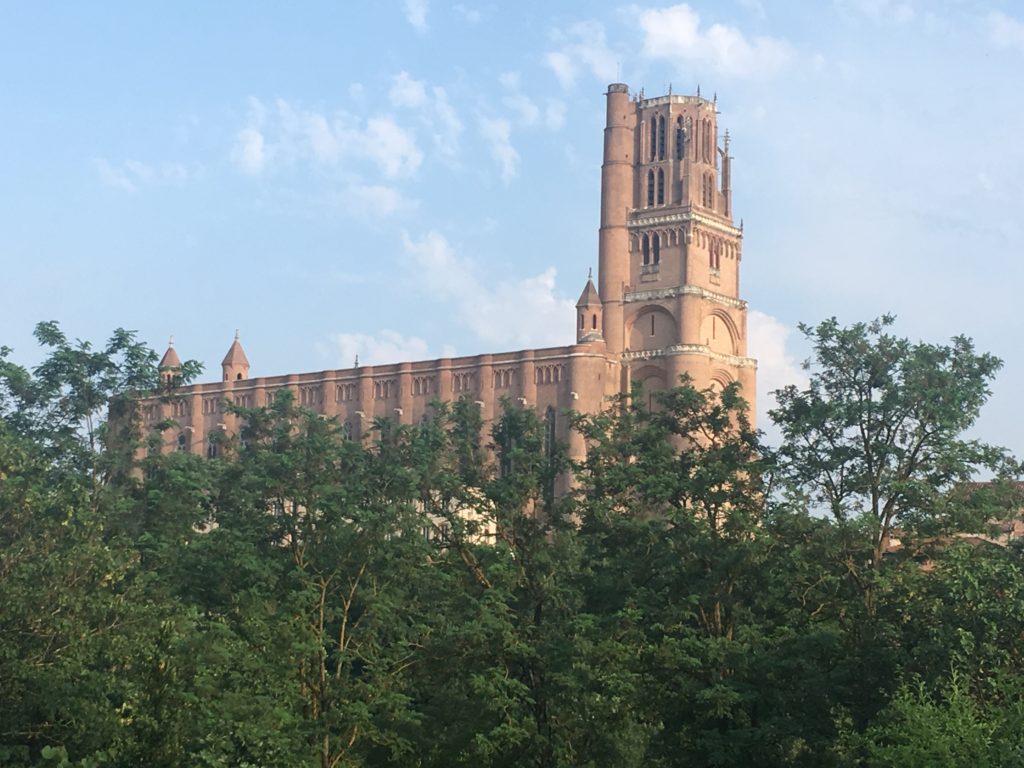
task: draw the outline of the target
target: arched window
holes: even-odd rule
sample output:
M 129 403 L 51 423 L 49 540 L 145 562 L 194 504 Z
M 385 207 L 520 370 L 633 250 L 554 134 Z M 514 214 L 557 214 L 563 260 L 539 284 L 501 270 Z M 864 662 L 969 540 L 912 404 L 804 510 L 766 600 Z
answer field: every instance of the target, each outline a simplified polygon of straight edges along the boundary
M 657 175 L 657 201 L 658 205 L 663 205 L 665 201 L 665 182 L 663 169 L 659 169 Z
M 207 451 L 207 457 L 211 459 L 217 457 L 218 453 L 218 443 L 211 437 L 208 442 Z
M 653 170 L 648 171 L 647 190 L 647 206 L 654 206 L 655 194 L 655 178 Z
M 650 244 L 648 235 L 645 233 L 642 237 L 642 262 L 644 266 L 649 265 L 650 261 Z
M 675 156 L 676 160 L 682 160 L 684 157 L 685 148 L 684 137 L 683 120 L 682 116 L 678 116 L 676 121 L 675 138 L 676 143 L 675 148 Z
M 592 315 L 592 329 L 596 330 L 597 326 L 597 317 L 596 313 Z
M 342 425 L 342 435 L 343 439 L 347 441 L 352 439 L 353 435 L 353 430 L 352 421 L 346 420 Z
M 658 160 L 665 160 L 665 121 L 663 116 L 659 116 L 658 121 Z
M 584 313 L 580 313 L 580 329 L 586 328 L 585 327 L 585 315 Z M 500 372 L 499 374 L 496 374 L 496 380 L 498 380 L 500 376 Z
M 657 147 L 657 122 L 655 117 L 651 117 L 650 144 L 650 160 L 654 161 L 656 157 Z
M 241 372 L 238 372 L 236 376 L 236 380 L 242 380 L 243 377 Z
M 182 452 L 187 450 L 188 444 L 187 436 L 185 432 L 178 433 L 177 439 L 176 450 Z
M 656 233 L 652 238 L 653 264 L 658 265 L 660 262 L 660 236 Z

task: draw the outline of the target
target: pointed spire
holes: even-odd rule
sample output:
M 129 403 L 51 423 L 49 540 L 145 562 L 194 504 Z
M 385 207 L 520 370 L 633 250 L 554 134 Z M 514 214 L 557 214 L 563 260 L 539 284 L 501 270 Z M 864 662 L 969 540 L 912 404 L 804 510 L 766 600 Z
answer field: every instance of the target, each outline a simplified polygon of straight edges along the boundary
M 592 280 L 592 275 L 588 273 L 588 278 L 585 286 L 576 305 L 579 308 L 601 305 L 601 300 Z
M 180 359 L 174 347 L 174 340 L 172 335 L 169 340 L 168 347 L 158 365 L 158 370 L 175 369 L 180 369 L 182 364 Z

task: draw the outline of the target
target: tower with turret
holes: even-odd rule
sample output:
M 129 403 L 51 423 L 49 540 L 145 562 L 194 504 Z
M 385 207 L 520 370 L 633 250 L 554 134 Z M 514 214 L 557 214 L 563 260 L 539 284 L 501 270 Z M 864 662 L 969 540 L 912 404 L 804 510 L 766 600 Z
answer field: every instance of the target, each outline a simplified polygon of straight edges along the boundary
M 742 251 L 742 231 L 732 219 L 730 141 L 727 133 L 719 140 L 716 99 L 670 94 L 653 98 L 631 97 L 627 85 L 615 83 L 608 88 L 602 177 L 599 241 L 599 294 L 603 309 L 603 335 L 609 355 L 621 361 L 622 389 L 638 380 L 648 393 L 678 384 L 680 375 L 688 375 L 698 387 L 721 386 L 737 380 L 750 403 L 754 400 L 756 363 L 747 356 L 747 310 L 739 295 L 739 269 Z

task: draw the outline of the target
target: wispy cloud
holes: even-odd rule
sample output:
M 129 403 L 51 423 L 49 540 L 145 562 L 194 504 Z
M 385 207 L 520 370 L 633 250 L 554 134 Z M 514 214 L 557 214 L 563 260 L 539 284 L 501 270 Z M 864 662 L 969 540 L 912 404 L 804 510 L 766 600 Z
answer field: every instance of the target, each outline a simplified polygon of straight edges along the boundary
M 344 158 L 370 161 L 389 179 L 410 176 L 416 172 L 424 158 L 414 134 L 387 115 L 380 115 L 364 120 L 342 112 L 330 116 L 298 107 L 280 98 L 271 107 L 254 98 L 250 102 L 249 122 L 238 134 L 230 156 L 241 170 L 251 175 L 259 175 L 276 164 L 286 165 L 302 162 L 323 166 L 334 166 Z
M 147 186 L 180 186 L 199 172 L 190 170 L 180 163 L 169 163 L 151 164 L 131 159 L 116 163 L 103 158 L 94 158 L 93 164 L 102 183 L 111 187 L 134 193 Z
M 427 16 L 429 7 L 427 0 L 404 0 L 403 7 L 403 11 L 408 22 L 419 34 L 425 34 L 428 30 Z
M 555 75 L 563 89 L 569 90 L 574 87 L 580 75 L 586 72 L 606 83 L 617 79 L 617 65 L 618 57 L 608 45 L 604 26 L 598 21 L 582 21 L 574 24 L 563 30 L 554 30 L 552 37 L 556 46 L 545 55 L 545 63 Z
M 788 385 L 806 386 L 808 379 L 799 359 L 795 356 L 791 348 L 795 330 L 772 316 L 752 309 L 748 314 L 748 354 L 758 360 L 756 404 L 759 424 L 763 425 L 772 440 L 776 438 L 767 415 L 770 410 L 776 407 L 774 392 Z
M 399 190 L 391 186 L 375 184 L 364 184 L 356 182 L 347 187 L 341 195 L 340 204 L 346 213 L 363 217 L 384 218 L 406 213 L 415 210 L 419 205 L 418 201 L 408 198 Z
M 518 175 L 519 155 L 511 143 L 511 125 L 508 119 L 502 118 L 481 117 L 478 122 L 481 135 L 489 144 L 492 158 L 497 162 L 500 169 L 502 181 L 507 184 Z
M 874 21 L 895 21 L 899 23 L 906 23 L 912 21 L 917 16 L 911 3 L 903 0 L 835 0 L 837 6 L 842 12 L 866 17 Z
M 528 128 L 543 126 L 550 130 L 559 130 L 564 124 L 566 107 L 563 101 L 556 99 L 547 99 L 543 108 L 521 90 L 520 77 L 517 72 L 506 72 L 499 77 L 499 81 L 504 88 L 505 94 L 502 98 L 502 103 L 515 116 L 517 124 Z
M 985 18 L 990 40 L 998 48 L 1003 49 L 1012 48 L 1024 52 L 1024 23 L 999 11 L 992 11 Z
M 416 111 L 420 122 L 430 134 L 435 150 L 444 158 L 453 159 L 458 156 L 463 125 L 459 115 L 450 102 L 446 90 L 439 86 L 430 87 L 424 82 L 412 78 L 408 72 L 402 71 L 393 77 L 388 99 L 394 107 Z
M 404 336 L 396 331 L 385 329 L 375 334 L 337 333 L 326 342 L 318 345 L 320 353 L 334 365 L 342 367 L 354 366 L 357 356 L 360 365 L 373 365 L 429 359 L 433 356 L 426 341 L 416 336 Z
M 574 318 L 574 301 L 558 294 L 555 287 L 555 270 L 550 268 L 535 276 L 519 280 L 486 282 L 478 277 L 475 263 L 471 259 L 458 255 L 446 238 L 439 232 L 431 231 L 417 239 L 402 235 L 405 253 L 416 264 L 418 277 L 435 299 L 451 307 L 462 324 L 481 341 L 501 347 L 519 347 L 544 346 L 571 343 Z
M 793 57 L 793 48 L 783 39 L 762 36 L 749 39 L 736 27 L 716 23 L 703 28 L 699 14 L 686 3 L 660 9 L 647 9 L 639 13 L 639 24 L 643 34 L 642 52 L 647 58 L 668 60 L 680 68 L 691 67 L 695 64 L 704 64 L 719 74 L 737 77 L 768 77 L 777 73 L 785 67 Z

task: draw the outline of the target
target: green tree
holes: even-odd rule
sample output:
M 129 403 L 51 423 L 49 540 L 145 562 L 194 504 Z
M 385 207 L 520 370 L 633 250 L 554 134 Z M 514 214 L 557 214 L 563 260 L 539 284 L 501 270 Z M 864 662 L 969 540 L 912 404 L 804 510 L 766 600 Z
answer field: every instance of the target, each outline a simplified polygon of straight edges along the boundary
M 852 536 L 850 550 L 851 574 L 859 572 L 857 546 L 862 531 L 871 568 L 877 569 L 896 527 L 933 534 L 948 528 L 960 517 L 949 503 L 950 492 L 979 473 L 1015 474 L 1019 467 L 1004 450 L 965 437 L 990 394 L 989 386 L 1002 361 L 989 354 L 977 354 L 970 339 L 955 336 L 947 346 L 910 341 L 887 332 L 895 318 L 884 316 L 875 321 L 843 327 L 833 318 L 814 327 L 800 326 L 813 346 L 809 385 L 803 389 L 790 385 L 777 392 L 778 407 L 769 413 L 784 435 L 779 455 L 783 478 L 815 508 L 825 509 Z M 974 518 L 973 526 L 982 526 L 985 521 Z

